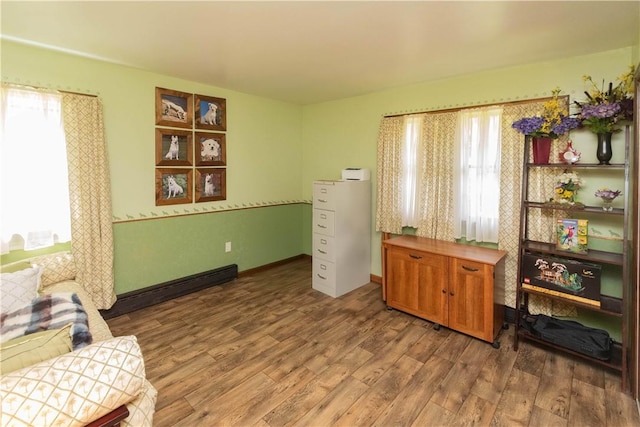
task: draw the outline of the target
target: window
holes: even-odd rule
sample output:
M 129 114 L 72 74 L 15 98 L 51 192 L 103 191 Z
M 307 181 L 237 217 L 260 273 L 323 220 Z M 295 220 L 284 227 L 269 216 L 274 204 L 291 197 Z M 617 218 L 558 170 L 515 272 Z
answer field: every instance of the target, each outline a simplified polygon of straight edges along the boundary
M 481 242 L 498 242 L 498 230 L 500 191 L 500 161 L 501 119 L 502 109 L 497 106 L 477 109 L 459 111 L 456 133 L 454 176 L 454 237 Z
M 417 180 L 420 175 L 419 166 L 419 157 L 418 153 L 421 141 L 422 116 L 405 116 L 405 123 L 406 131 L 402 151 L 403 173 L 402 180 L 404 184 L 404 188 L 402 196 L 402 226 L 417 227 L 419 214 L 419 194 Z
M 0 146 L 1 175 L 0 190 L 1 230 L 2 254 L 12 249 L 23 249 L 27 250 L 50 246 L 55 243 L 69 241 L 71 237 L 67 156 L 62 117 L 62 97 L 57 94 L 25 89 L 2 87 L 2 132 Z
M 455 141 L 455 148 L 453 152 L 453 186 L 452 190 L 453 204 L 453 232 L 455 238 L 485 242 L 498 243 L 498 229 L 500 190 L 500 152 L 502 107 L 477 108 L 458 111 L 455 136 L 451 135 L 451 141 Z M 405 116 L 402 146 L 401 190 L 402 194 L 402 225 L 417 228 L 421 209 L 431 209 L 429 200 L 420 200 L 419 177 L 423 176 L 424 163 L 420 161 L 425 144 L 432 143 L 423 133 L 424 115 Z

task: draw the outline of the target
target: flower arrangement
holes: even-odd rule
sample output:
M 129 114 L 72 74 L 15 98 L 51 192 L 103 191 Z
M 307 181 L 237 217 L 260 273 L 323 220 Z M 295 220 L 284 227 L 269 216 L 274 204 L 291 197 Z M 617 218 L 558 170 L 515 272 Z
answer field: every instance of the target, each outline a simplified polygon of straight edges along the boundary
M 556 201 L 559 203 L 567 203 L 574 204 L 576 199 L 578 190 L 586 183 L 574 172 L 568 172 L 566 171 L 559 176 L 555 187 Z
M 594 195 L 604 200 L 613 200 L 620 195 L 621 195 L 621 191 L 619 190 L 615 190 L 615 191 L 608 188 L 601 188 L 596 191 Z
M 583 81 L 590 84 L 590 90 L 584 92 L 588 99 L 582 102 L 574 101 L 579 108 L 578 117 L 581 121 L 582 125 L 597 134 L 602 133 L 610 133 L 620 131 L 619 125 L 621 121 L 631 120 L 633 117 L 633 96 L 632 98 L 635 66 L 630 66 L 628 72 L 623 74 L 616 79 L 617 84 L 614 88 L 612 81 L 605 90 L 604 79 L 600 88 L 596 85 L 591 76 L 587 75 L 583 76 Z
M 559 99 L 560 89 L 557 88 L 552 91 L 552 98 L 543 104 L 543 111 L 541 116 L 528 117 L 515 121 L 512 125 L 512 127 L 525 135 L 536 137 L 550 137 L 555 139 L 580 125 L 580 120 L 573 117 L 569 117 L 569 111 L 561 103 Z

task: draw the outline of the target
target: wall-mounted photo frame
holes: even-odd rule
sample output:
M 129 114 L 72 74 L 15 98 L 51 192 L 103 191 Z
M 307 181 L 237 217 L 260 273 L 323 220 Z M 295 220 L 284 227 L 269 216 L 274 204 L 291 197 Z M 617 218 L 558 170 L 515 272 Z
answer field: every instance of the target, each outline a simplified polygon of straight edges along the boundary
M 211 201 L 226 200 L 226 168 L 196 168 L 196 193 L 195 202 L 206 202 Z
M 195 94 L 195 125 L 196 129 L 201 129 L 223 131 L 227 131 L 226 124 L 226 99 Z
M 226 135 L 222 133 L 204 132 L 195 132 L 194 144 L 195 156 L 195 162 L 196 166 L 226 166 Z
M 156 168 L 156 206 L 165 205 L 182 204 L 191 203 L 193 200 L 192 194 L 193 182 L 193 169 L 177 168 Z
M 156 87 L 155 107 L 156 125 L 172 127 L 188 128 L 192 128 L 193 118 L 193 95 L 186 93 L 173 90 Z
M 156 128 L 156 166 L 191 166 L 193 163 L 193 150 L 192 137 L 193 135 L 191 131 L 186 131 L 158 128 Z

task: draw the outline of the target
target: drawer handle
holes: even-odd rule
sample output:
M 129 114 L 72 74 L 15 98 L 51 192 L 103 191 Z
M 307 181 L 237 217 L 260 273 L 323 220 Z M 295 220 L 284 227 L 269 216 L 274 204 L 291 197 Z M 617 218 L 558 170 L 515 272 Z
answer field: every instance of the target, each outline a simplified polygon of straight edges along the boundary
M 326 277 L 323 276 L 319 274 L 316 275 L 321 279 L 326 280 Z
M 317 224 L 318 227 L 321 228 L 326 229 L 327 227 L 321 224 Z
M 422 256 L 417 255 L 413 254 L 409 254 L 410 257 L 414 259 L 422 259 Z
M 480 270 L 478 268 L 470 267 L 463 265 L 462 268 L 468 271 L 470 271 L 475 272 Z
M 325 214 L 320 214 L 320 218 L 323 219 L 327 219 L 327 215 Z
M 318 202 L 325 203 L 328 201 L 325 199 L 318 199 Z
M 453 291 L 451 291 L 450 294 L 450 296 L 454 296 L 455 295 Z
M 323 188 L 319 191 L 324 194 L 328 193 L 327 192 L 327 189 L 325 188 Z
M 321 244 L 327 244 L 327 240 L 323 239 L 320 239 Z
M 322 250 L 318 249 L 318 253 L 319 252 L 323 254 L 327 254 L 327 252 Z

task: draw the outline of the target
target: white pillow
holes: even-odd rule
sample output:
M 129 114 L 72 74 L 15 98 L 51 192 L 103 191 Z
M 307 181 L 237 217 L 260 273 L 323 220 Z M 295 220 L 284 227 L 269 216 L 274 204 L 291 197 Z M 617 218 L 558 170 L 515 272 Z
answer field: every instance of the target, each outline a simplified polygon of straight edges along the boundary
M 40 286 L 41 276 L 43 271 L 43 267 L 33 267 L 11 273 L 2 273 L 0 276 L 0 312 L 3 313 L 19 309 L 30 304 L 32 300 L 38 296 L 38 290 Z

